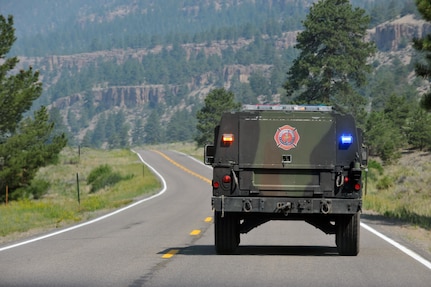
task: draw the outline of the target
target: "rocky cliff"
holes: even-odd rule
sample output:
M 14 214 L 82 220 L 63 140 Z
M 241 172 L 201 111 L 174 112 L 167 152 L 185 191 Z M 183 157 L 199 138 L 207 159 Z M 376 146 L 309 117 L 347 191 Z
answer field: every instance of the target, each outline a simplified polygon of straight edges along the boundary
M 147 85 L 143 86 L 119 86 L 104 88 L 96 88 L 92 90 L 94 102 L 96 106 L 102 106 L 107 109 L 113 107 L 117 107 L 129 109 L 135 108 L 151 102 L 155 103 L 162 99 L 166 89 L 164 85 Z M 51 105 L 59 109 L 63 110 L 78 103 L 83 102 L 84 98 L 82 94 L 75 94 L 68 97 L 60 98 Z M 172 89 L 176 89 L 173 86 Z
M 371 40 L 375 42 L 377 47 L 381 51 L 395 51 L 404 48 L 411 43 L 413 38 L 422 38 L 426 35 L 431 33 L 431 24 L 423 20 L 416 19 L 411 15 L 407 15 L 407 16 L 397 19 L 394 21 L 384 23 L 380 25 L 369 31 L 369 35 Z
M 115 50 L 66 56 L 52 56 L 41 58 L 21 58 L 21 67 L 31 65 L 41 70 L 43 74 L 55 74 L 55 72 L 70 69 L 80 69 L 85 66 L 96 62 L 101 59 L 114 61 L 121 63 L 130 58 L 134 58 L 140 61 L 150 53 L 160 53 L 164 47 L 158 46 L 150 50 L 142 49 Z M 431 26 L 428 22 L 416 19 L 409 15 L 390 22 L 384 23 L 368 31 L 368 39 L 375 42 L 379 50 L 384 52 L 395 51 L 409 46 L 413 37 L 423 37 L 431 32 Z M 163 102 L 167 91 L 164 85 L 142 85 L 140 86 L 112 86 L 93 88 L 93 96 L 97 105 L 102 105 L 107 108 L 112 107 L 123 107 L 128 108 L 142 106 L 149 103 Z M 250 44 L 251 40 L 239 39 L 236 43 L 226 41 L 198 44 L 184 44 L 183 46 L 188 56 L 203 51 L 207 56 L 213 54 L 221 55 L 223 49 L 232 48 L 234 51 Z M 241 82 L 248 82 L 249 75 L 256 71 L 267 71 L 272 67 L 268 65 L 254 65 L 248 66 L 235 65 L 223 67 L 223 79 L 227 88 L 232 77 L 237 76 Z M 191 93 L 211 87 L 211 72 L 191 79 L 186 85 Z M 285 49 L 295 45 L 298 31 L 285 33 L 276 40 L 276 49 Z M 61 109 L 66 109 L 83 101 L 80 94 L 57 100 L 53 105 Z M 58 79 L 59 75 L 51 77 L 50 82 L 44 81 L 45 87 L 48 87 Z M 178 91 L 178 87 L 173 86 L 168 88 L 174 94 Z

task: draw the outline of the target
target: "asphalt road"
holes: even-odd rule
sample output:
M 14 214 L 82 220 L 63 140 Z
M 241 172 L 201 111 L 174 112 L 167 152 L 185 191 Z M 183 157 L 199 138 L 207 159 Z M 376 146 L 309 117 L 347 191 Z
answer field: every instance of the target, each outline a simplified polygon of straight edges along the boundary
M 212 170 L 183 154 L 166 151 L 162 154 L 152 151 L 141 151 L 142 158 L 163 177 L 166 185 L 159 196 L 140 202 L 129 208 L 91 223 L 54 234 L 46 234 L 44 239 L 33 238 L 31 242 L 18 242 L 14 245 L 0 246 L 0 286 L 184 286 L 380 286 L 431 286 L 431 270 L 429 259 L 421 262 L 414 259 L 367 229 L 361 228 L 361 251 L 357 257 L 340 257 L 336 252 L 334 236 L 326 235 L 313 227 L 301 222 L 269 222 L 241 237 L 241 243 L 237 255 L 225 256 L 216 255 L 213 247 L 214 235 L 210 202 L 211 190 L 209 182 Z M 372 221 L 368 221 L 366 226 L 373 226 Z

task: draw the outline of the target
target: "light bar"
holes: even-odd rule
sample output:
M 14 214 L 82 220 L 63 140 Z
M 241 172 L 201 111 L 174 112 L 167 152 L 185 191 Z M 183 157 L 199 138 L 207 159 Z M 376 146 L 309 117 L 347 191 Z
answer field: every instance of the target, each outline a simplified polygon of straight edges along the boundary
M 310 105 L 244 105 L 242 110 L 274 110 L 295 111 L 319 111 L 328 112 L 332 111 L 332 106 Z

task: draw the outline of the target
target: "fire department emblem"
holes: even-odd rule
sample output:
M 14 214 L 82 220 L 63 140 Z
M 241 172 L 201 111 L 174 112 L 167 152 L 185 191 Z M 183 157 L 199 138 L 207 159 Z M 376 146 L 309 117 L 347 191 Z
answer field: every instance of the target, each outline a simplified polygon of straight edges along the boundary
M 274 136 L 274 139 L 278 147 L 284 150 L 289 150 L 296 147 L 300 138 L 300 137 L 296 129 L 288 125 L 281 126 L 283 127 L 278 128 Z

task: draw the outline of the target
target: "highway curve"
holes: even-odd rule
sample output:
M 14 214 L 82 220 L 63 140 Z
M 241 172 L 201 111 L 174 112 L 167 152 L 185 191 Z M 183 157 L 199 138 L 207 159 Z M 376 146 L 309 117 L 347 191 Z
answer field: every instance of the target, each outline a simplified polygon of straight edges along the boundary
M 237 255 L 224 256 L 216 255 L 213 247 L 214 237 L 211 206 L 210 168 L 183 154 L 170 151 L 161 152 L 144 150 L 139 152 L 145 162 L 154 168 L 162 177 L 166 185 L 159 195 L 143 201 L 136 202 L 133 206 L 91 222 L 37 238 L 31 238 L 27 241 L 0 246 L 0 286 L 131 286 L 291 286 L 389 286 L 431 286 L 431 263 L 424 257 L 413 258 L 401 250 L 370 231 L 373 224 L 369 222 L 361 230 L 361 251 L 357 257 L 342 257 L 337 254 L 334 236 L 326 235 L 313 227 L 301 222 L 271 222 L 263 225 L 242 236 Z

